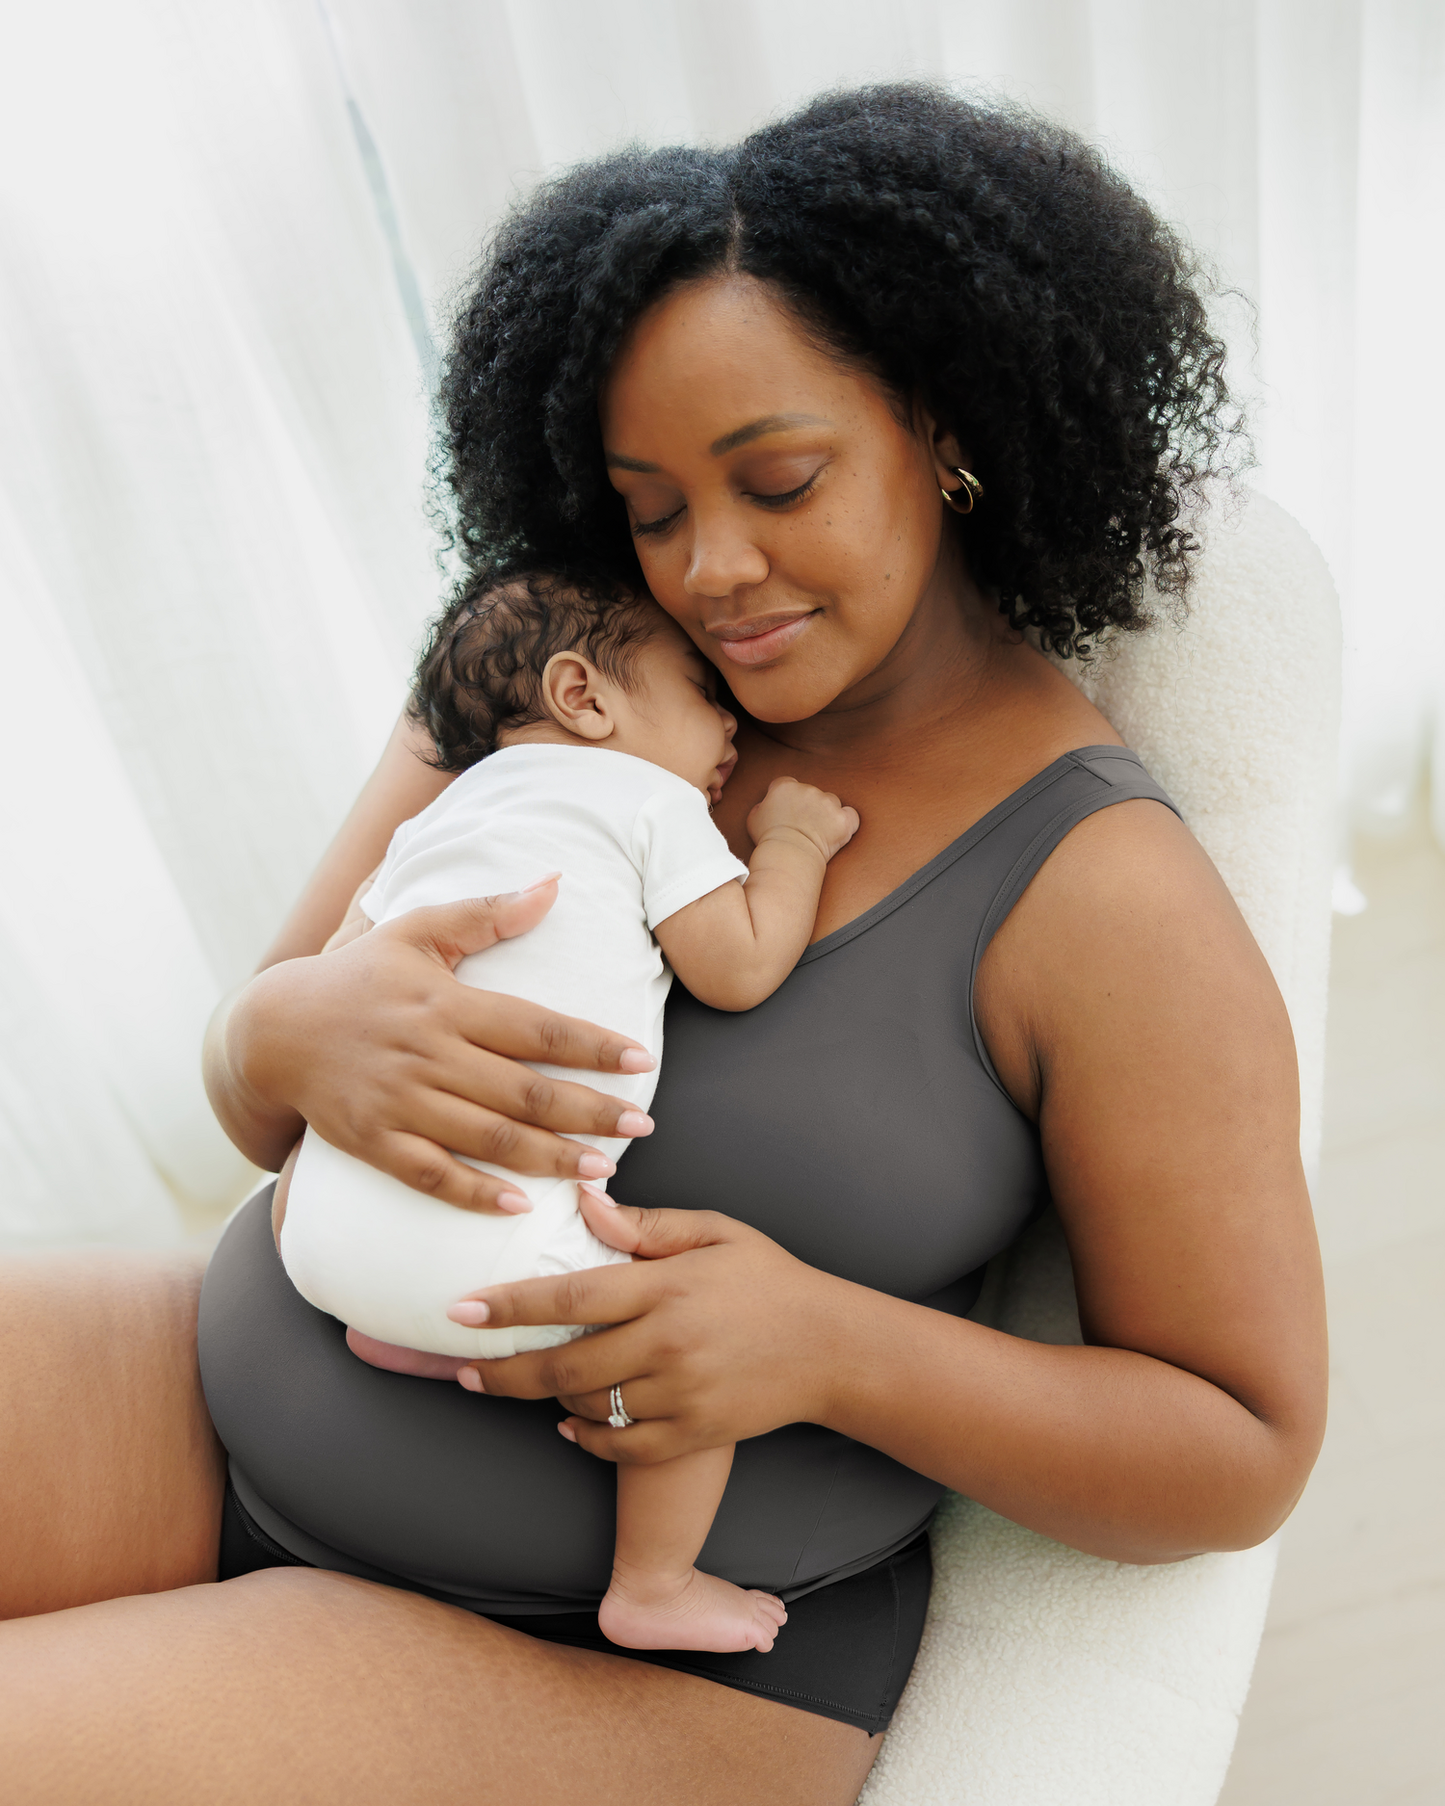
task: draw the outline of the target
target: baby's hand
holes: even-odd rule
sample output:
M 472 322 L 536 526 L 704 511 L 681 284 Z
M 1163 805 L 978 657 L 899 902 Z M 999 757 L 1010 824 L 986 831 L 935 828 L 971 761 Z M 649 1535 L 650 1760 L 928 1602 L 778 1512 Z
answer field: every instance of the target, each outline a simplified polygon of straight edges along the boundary
M 829 861 L 855 835 L 861 819 L 854 809 L 841 803 L 838 797 L 789 777 L 774 778 L 763 800 L 749 814 L 746 825 L 755 845 L 791 833 L 803 834 L 820 852 Z

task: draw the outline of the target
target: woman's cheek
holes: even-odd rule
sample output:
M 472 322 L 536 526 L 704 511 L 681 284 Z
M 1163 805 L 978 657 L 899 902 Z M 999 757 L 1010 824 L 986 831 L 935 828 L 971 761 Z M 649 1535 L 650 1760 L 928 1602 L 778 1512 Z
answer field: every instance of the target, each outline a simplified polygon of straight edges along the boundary
M 696 618 L 696 607 L 691 606 L 684 587 L 687 564 L 686 554 L 650 546 L 645 540 L 635 542 L 638 560 L 642 575 L 650 592 L 664 610 L 688 630 L 690 618 Z

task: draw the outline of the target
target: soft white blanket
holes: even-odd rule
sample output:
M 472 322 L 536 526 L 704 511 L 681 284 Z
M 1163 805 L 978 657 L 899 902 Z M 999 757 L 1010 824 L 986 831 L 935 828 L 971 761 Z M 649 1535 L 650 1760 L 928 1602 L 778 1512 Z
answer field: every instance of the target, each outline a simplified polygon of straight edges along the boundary
M 1167 1567 L 1136 1568 L 1083 1555 L 1015 1526 L 973 1502 L 950 1495 L 933 1531 L 936 1576 L 922 1652 L 862 1800 L 872 1806 L 1213 1806 L 1224 1779 L 1261 1632 L 1274 1566 L 1274 1543 L 1242 1554 L 1209 1555 Z M 1231 889 L 1274 971 L 1290 1011 L 1300 1055 L 1305 1162 L 1312 1169 L 1318 1145 L 1338 721 L 1339 631 L 1336 597 L 1321 557 L 1303 530 L 1276 505 L 1259 496 L 1213 512 L 1204 524 L 1205 551 L 1185 628 L 1162 624 L 1086 674 L 1065 666 L 1174 798 Z M 1056 1342 L 1079 1340 L 1067 1251 L 1052 1214 L 991 1271 L 979 1314 L 1010 1333 Z

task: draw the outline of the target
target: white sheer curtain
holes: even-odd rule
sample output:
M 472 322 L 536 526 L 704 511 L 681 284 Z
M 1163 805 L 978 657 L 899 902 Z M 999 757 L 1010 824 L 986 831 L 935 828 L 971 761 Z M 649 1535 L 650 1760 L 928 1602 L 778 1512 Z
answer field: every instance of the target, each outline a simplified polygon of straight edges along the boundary
M 403 689 L 411 645 L 437 589 L 419 497 L 426 436 L 422 381 L 325 32 L 314 10 L 273 0 L 245 6 L 92 5 L 16 10 L 7 23 L 0 101 L 0 673 L 5 777 L 0 794 L 0 1008 L 0 1235 L 13 1244 L 73 1239 L 163 1240 L 178 1233 L 176 1202 L 216 1206 L 234 1196 L 245 1170 L 211 1120 L 197 1076 L 198 1036 L 218 992 L 246 972 L 382 744 Z
M 177 1204 L 212 1209 L 235 1195 L 246 1174 L 211 1123 L 195 1072 L 199 1030 L 217 993 L 244 974 L 355 790 L 401 700 L 412 647 L 440 588 L 421 502 L 437 316 L 500 210 L 544 171 L 631 139 L 728 138 L 824 86 L 924 73 L 1023 99 L 1097 139 L 1258 308 L 1224 307 L 1238 381 L 1255 397 L 1261 485 L 1300 517 L 1325 549 L 1347 603 L 1348 727 L 1343 789 L 1353 819 L 1381 826 L 1406 809 L 1445 701 L 1437 655 L 1442 583 L 1428 528 L 1445 474 L 1439 448 L 1445 369 L 1436 321 L 1445 166 L 1445 10 L 1431 0 L 1014 0 L 1006 8 L 953 0 L 466 0 L 240 0 L 215 8 L 162 0 L 27 9 L 10 0 L 0 76 L 0 790 L 0 1241 L 164 1240 L 181 1232 Z

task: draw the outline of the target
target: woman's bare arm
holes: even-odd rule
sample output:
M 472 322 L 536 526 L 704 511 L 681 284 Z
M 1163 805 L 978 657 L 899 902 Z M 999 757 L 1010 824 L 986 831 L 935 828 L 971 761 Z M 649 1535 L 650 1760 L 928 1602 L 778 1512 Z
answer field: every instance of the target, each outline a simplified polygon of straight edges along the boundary
M 582 1446 L 611 1459 L 653 1461 L 712 1440 L 737 1440 L 801 1418 L 837 1429 L 1053 1538 L 1107 1558 L 1148 1563 L 1259 1543 L 1287 1516 L 1312 1467 L 1325 1422 L 1326 1350 L 1320 1266 L 1299 1156 L 1295 1058 L 1285 1010 L 1264 961 L 1207 858 L 1175 819 L 1154 803 L 1119 804 L 1082 824 L 1047 863 L 991 950 L 977 1002 L 995 1065 L 1022 1107 L 1038 1116 L 1050 1180 L 1073 1252 L 1086 1347 L 1044 1346 L 876 1293 L 807 1268 L 753 1230 L 707 1213 L 586 1208 L 597 1233 L 659 1260 L 485 1291 L 493 1322 L 617 1322 L 616 1331 L 481 1367 L 487 1391 L 563 1398 Z M 607 1428 L 607 1386 L 622 1381 L 635 1427 Z
M 1101 811 L 1064 840 L 1009 919 L 979 980 L 978 1016 L 998 1071 L 1019 1105 L 1038 1119 L 1052 1192 L 1069 1240 L 1087 1348 L 1047 1355 L 1108 1401 L 1121 1437 L 1117 1449 L 1095 1456 L 1096 1503 L 1122 1507 L 1132 1486 L 1185 1532 L 1171 1553 L 1256 1542 L 1287 1516 L 1311 1470 L 1323 1432 L 1327 1392 L 1327 1344 L 1320 1258 L 1300 1155 L 1297 1061 L 1288 1017 L 1270 970 L 1218 874 L 1184 825 L 1156 804 L 1138 801 Z M 994 1484 L 1004 1500 L 1017 1483 L 1003 1469 L 1021 1452 L 1002 1443 Z M 1032 1487 L 1045 1488 L 1045 1461 L 1030 1476 Z
M 1322 1276 L 1299 1150 L 1297 1067 L 1289 1023 L 1271 973 L 1217 873 L 1183 825 L 1156 804 L 1135 801 L 1099 812 L 1063 841 L 1008 920 L 979 979 L 978 1017 L 1000 1075 L 1020 1106 L 1038 1119 L 1050 1182 L 1073 1258 L 1085 1348 L 1048 1348 L 960 1324 L 955 1358 L 933 1368 L 931 1424 L 920 1409 L 918 1354 L 877 1355 L 846 1391 L 841 1426 L 942 1477 L 1005 1514 L 1080 1548 L 1142 1562 L 1256 1543 L 1283 1522 L 1307 1479 L 1323 1433 L 1327 1378 Z

